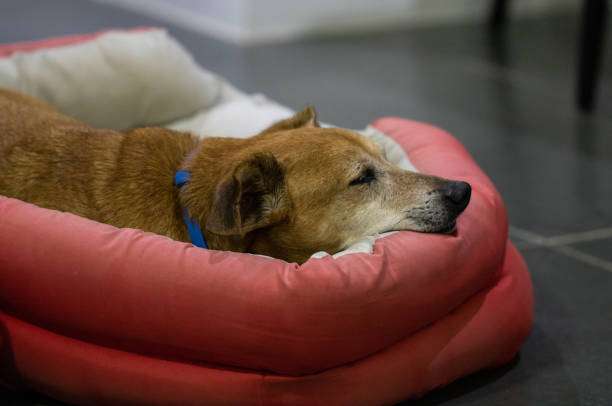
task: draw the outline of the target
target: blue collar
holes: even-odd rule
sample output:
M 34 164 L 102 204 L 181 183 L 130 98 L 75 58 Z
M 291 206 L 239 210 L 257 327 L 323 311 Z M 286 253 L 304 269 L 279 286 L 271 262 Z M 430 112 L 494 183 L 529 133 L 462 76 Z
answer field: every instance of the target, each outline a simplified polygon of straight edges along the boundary
M 183 219 L 188 231 L 191 241 L 193 245 L 198 247 L 208 249 L 208 245 L 201 229 L 197 221 L 190 217 L 188 209 L 184 207 L 183 210 Z M 190 180 L 191 176 L 190 172 L 185 170 L 179 170 L 175 173 L 174 180 L 174 185 L 180 189 Z

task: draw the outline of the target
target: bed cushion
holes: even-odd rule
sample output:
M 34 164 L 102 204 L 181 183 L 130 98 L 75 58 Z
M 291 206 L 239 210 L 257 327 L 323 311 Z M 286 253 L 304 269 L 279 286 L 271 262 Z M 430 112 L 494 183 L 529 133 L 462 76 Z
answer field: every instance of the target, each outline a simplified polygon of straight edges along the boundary
M 390 137 L 389 154 L 402 152 L 419 171 L 470 182 L 473 188 L 472 201 L 458 222 L 457 236 L 400 232 L 370 238 L 368 247 L 334 255 L 317 255 L 300 266 L 269 257 L 201 249 L 139 230 L 119 229 L 65 213 L 44 209 L 13 199 L 0 197 L 0 343 L 3 355 L 0 375 L 5 385 L 31 387 L 57 398 L 79 404 L 188 404 L 231 403 L 282 404 L 390 403 L 418 395 L 474 371 L 507 362 L 517 353 L 532 324 L 531 284 L 523 261 L 507 239 L 507 216 L 498 192 L 459 142 L 449 134 L 428 124 L 388 117 L 374 123 L 371 137 Z M 255 103 L 256 98 L 245 96 L 221 80 L 219 100 L 194 114 L 185 110 L 183 119 L 174 125 L 222 130 L 226 110 Z M 272 109 L 276 115 L 290 112 L 261 102 L 256 108 Z M 242 136 L 252 128 L 235 128 Z
M 89 35 L 70 37 L 12 45 L 0 46 L 0 87 L 13 89 L 42 99 L 56 106 L 63 112 L 96 126 L 117 129 L 123 129 L 136 126 L 157 125 L 178 119 L 210 106 L 220 97 L 221 80 L 211 73 L 197 67 L 193 59 L 164 29 L 137 29 L 128 31 L 115 30 Z

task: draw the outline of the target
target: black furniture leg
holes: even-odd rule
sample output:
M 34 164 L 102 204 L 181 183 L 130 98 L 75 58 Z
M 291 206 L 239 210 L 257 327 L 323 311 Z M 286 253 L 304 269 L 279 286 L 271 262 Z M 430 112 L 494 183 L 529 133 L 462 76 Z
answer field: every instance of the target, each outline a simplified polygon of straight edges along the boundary
M 490 11 L 489 22 L 490 28 L 495 29 L 499 28 L 504 24 L 506 20 L 507 10 L 507 0 L 494 0 Z
M 578 66 L 577 97 L 578 106 L 583 112 L 588 112 L 592 111 L 595 104 L 595 93 L 599 75 L 601 60 L 601 55 L 604 48 L 604 35 L 606 27 L 608 8 L 608 0 L 584 0 L 582 15 L 582 20 Z

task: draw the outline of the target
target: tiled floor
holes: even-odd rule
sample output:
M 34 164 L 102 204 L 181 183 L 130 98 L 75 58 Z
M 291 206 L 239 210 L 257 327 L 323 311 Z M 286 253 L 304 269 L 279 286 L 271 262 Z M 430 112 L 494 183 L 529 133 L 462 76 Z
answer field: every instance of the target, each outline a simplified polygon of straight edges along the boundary
M 312 103 L 318 107 L 322 120 L 357 129 L 382 115 L 396 115 L 432 122 L 454 133 L 468 148 L 497 185 L 507 204 L 511 223 L 511 236 L 524 254 L 535 282 L 536 324 L 516 363 L 504 369 L 476 374 L 406 405 L 457 404 L 515 405 L 612 405 L 612 198 L 612 41 L 608 40 L 598 111 L 589 117 L 577 112 L 573 103 L 575 49 L 577 34 L 576 15 L 514 21 L 502 37 L 491 36 L 484 27 L 473 25 L 303 41 L 299 43 L 240 49 L 173 26 L 168 28 L 196 57 L 201 64 L 223 75 L 242 89 L 263 92 L 272 98 L 296 108 Z M 165 24 L 127 11 L 80 0 L 57 0 L 50 2 L 31 0 L 4 0 L 0 5 L 0 43 L 115 27 Z M 48 399 L 28 395 L 11 397 L 13 404 L 56 404 Z

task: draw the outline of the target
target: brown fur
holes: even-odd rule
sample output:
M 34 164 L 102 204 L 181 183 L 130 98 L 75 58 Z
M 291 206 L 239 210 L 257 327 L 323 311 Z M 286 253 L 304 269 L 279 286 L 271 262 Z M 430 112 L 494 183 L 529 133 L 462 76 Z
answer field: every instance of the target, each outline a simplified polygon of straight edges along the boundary
M 130 227 L 161 234 L 180 241 L 190 241 L 180 213 L 184 206 L 201 225 L 210 248 L 263 254 L 301 263 L 318 250 L 335 252 L 368 233 L 407 228 L 435 231 L 455 218 L 451 215 L 439 224 L 416 216 L 410 210 L 424 210 L 432 199 L 425 197 L 444 183 L 441 179 L 400 170 L 387 162 L 373 143 L 347 130 L 318 127 L 314 110 L 307 109 L 249 139 L 209 138 L 201 140 L 193 135 L 160 128 L 140 128 L 124 132 L 96 129 L 63 115 L 41 101 L 10 91 L 0 90 L 0 194 L 30 202 L 46 208 L 70 212 L 119 227 Z M 350 182 L 366 167 L 373 167 L 378 175 L 376 185 L 367 186 Z M 190 170 L 192 180 L 179 191 L 173 184 L 173 176 L 179 168 Z M 382 224 L 376 216 L 396 216 L 401 214 L 396 225 Z

